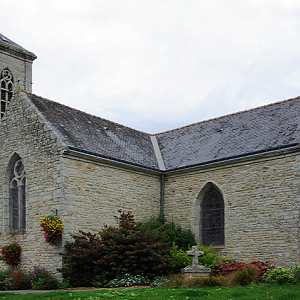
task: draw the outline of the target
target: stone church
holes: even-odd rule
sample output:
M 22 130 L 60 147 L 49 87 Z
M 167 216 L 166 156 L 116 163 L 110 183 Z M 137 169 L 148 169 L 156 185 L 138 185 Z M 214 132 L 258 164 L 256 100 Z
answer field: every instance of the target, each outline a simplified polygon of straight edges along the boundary
M 162 214 L 169 220 L 193 230 L 199 243 L 203 245 L 212 245 L 219 253 L 241 261 L 262 260 L 281 266 L 287 266 L 300 261 L 299 215 L 300 211 L 300 148 L 300 97 L 245 111 L 236 113 L 156 134 L 148 134 L 108 120 L 88 114 L 36 95 L 32 94 L 32 64 L 36 56 L 0 33 L 0 63 L 1 103 L 0 138 L 0 184 L 1 246 L 17 240 L 22 247 L 22 265 L 28 267 L 39 265 L 53 271 L 61 265 L 61 255 L 64 242 L 70 238 L 69 233 L 75 233 L 79 230 L 97 232 L 105 224 L 114 225 L 118 209 L 133 212 L 137 221 Z M 39 222 L 42 216 L 56 214 L 62 218 L 66 229 L 60 246 L 46 245 Z

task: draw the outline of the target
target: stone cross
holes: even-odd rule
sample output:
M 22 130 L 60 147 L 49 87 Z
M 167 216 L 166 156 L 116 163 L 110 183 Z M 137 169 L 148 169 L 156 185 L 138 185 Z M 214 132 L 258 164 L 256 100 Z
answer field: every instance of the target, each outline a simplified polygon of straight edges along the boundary
M 203 256 L 203 251 L 198 251 L 198 246 L 192 246 L 192 251 L 188 251 L 187 254 L 188 256 L 192 256 L 193 257 L 192 260 L 192 266 L 198 266 L 198 257 Z

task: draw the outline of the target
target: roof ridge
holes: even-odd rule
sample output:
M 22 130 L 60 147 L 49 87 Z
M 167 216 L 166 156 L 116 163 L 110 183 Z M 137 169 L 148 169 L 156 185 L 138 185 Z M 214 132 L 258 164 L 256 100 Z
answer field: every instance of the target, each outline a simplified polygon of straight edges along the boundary
M 158 135 L 167 133 L 182 129 L 196 125 L 209 122 L 215 120 L 224 118 L 230 116 L 236 115 L 247 112 L 263 108 L 279 104 L 290 101 L 298 99 L 300 99 L 300 95 L 296 97 L 287 99 L 275 102 L 269 104 L 263 105 L 257 107 L 244 110 L 233 113 L 228 114 L 217 117 L 216 117 L 201 121 L 192 123 L 187 125 L 176 128 L 153 134 L 151 134 L 156 136 Z
M 56 104 L 78 112 L 92 117 L 94 118 L 101 119 L 112 124 L 128 128 L 137 132 L 148 135 L 149 136 L 156 136 L 167 133 L 179 130 L 190 127 L 196 125 L 206 123 L 215 120 L 224 118 L 230 116 L 237 115 L 243 113 L 260 109 L 271 106 L 280 104 L 285 102 L 292 101 L 298 99 L 300 99 L 300 96 L 279 101 L 264 105 L 262 105 L 257 107 L 244 110 L 233 113 L 227 114 L 222 116 L 216 117 L 201 121 L 192 123 L 187 125 L 157 133 L 149 133 L 139 130 L 133 128 L 113 121 L 107 119 L 102 117 L 97 116 L 93 114 L 89 113 L 83 111 L 64 104 L 57 102 L 41 96 L 25 91 L 21 90 L 23 92 L 30 95 L 35 96 L 49 102 L 55 103 Z
M 25 91 L 21 91 L 32 96 L 34 96 L 42 99 L 46 101 L 54 103 L 80 113 L 90 116 L 94 118 L 101 119 L 110 123 L 116 125 L 128 128 L 137 132 L 151 136 L 152 134 L 144 132 L 122 124 L 112 121 L 102 117 L 97 116 L 93 114 L 89 113 L 83 111 L 72 107 L 55 101 L 49 99 L 32 93 Z

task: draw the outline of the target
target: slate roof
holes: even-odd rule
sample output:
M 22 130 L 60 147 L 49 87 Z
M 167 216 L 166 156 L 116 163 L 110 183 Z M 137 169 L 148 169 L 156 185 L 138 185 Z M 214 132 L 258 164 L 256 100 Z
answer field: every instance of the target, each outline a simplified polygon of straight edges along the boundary
M 184 167 L 197 164 L 202 164 L 218 160 L 274 149 L 296 144 L 300 142 L 300 97 L 233 114 L 190 125 L 185 127 L 158 134 L 157 139 L 166 168 L 168 169 Z
M 191 166 L 274 149 L 297 145 L 300 140 L 300 97 L 253 109 L 197 123 L 180 128 L 154 135 L 157 139 L 164 163 L 167 170 Z M 33 103 L 44 116 L 62 139 L 69 147 L 117 160 L 124 161 L 146 167 L 158 169 L 158 165 L 149 134 L 141 132 L 119 124 L 94 116 L 46 99 L 31 94 L 27 94 Z
M 135 164 L 149 168 L 158 168 L 157 161 L 149 135 L 122 125 L 94 116 L 66 106 L 37 96 L 32 94 L 27 93 L 28 97 L 56 131 L 63 141 L 70 147 L 78 149 L 105 157 L 128 162 L 128 163 Z
M 27 50 L 0 33 L 0 47 L 4 47 L 5 49 L 9 49 L 14 52 L 18 54 L 20 53 L 24 55 L 25 54 L 29 59 L 33 60 L 37 58 L 35 54 Z

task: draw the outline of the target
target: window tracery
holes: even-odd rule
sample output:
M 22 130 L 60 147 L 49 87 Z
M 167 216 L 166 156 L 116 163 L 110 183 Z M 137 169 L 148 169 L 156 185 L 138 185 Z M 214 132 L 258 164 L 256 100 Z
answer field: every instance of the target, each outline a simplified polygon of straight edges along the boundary
M 201 210 L 202 214 L 202 244 L 206 246 L 213 245 L 224 245 L 224 201 L 222 196 L 219 190 L 215 186 L 211 186 L 205 193 L 202 202 Z
M 0 80 L 1 97 L 0 102 L 0 118 L 1 120 L 3 116 L 8 107 L 10 101 L 11 101 L 13 94 L 13 87 L 14 83 L 12 73 L 7 68 L 3 70 L 2 69 Z
M 10 230 L 16 231 L 17 230 L 26 230 L 26 178 L 25 169 L 22 160 L 18 158 L 12 166 L 10 180 Z

